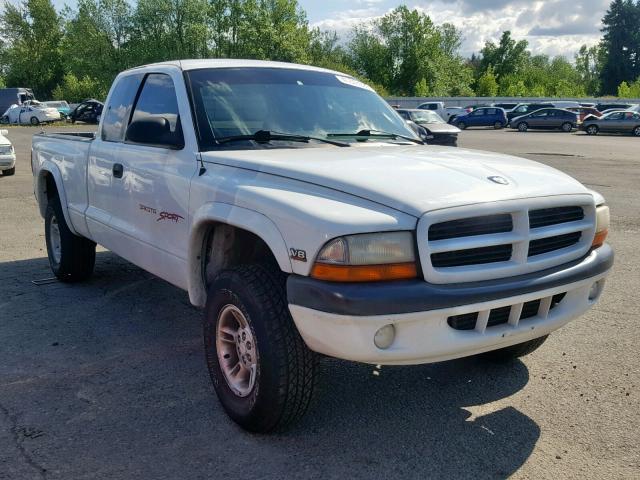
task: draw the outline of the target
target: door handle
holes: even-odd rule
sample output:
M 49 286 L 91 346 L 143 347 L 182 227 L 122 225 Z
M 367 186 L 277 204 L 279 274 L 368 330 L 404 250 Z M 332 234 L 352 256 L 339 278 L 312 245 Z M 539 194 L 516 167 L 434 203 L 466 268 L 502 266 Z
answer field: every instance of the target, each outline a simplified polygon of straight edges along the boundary
M 122 178 L 123 174 L 123 165 L 118 163 L 115 163 L 112 168 L 113 176 L 116 178 Z

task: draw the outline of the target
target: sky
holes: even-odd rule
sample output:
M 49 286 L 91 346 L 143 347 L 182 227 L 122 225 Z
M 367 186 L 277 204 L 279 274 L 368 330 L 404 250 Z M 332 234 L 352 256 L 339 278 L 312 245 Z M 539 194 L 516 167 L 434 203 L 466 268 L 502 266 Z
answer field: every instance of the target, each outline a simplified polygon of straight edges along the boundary
M 299 0 L 299 4 L 307 13 L 311 25 L 326 30 L 337 31 L 345 41 L 353 26 L 358 23 L 371 20 L 384 14 L 401 4 L 417 9 L 429 15 L 436 24 L 450 22 L 463 32 L 464 40 L 461 52 L 466 57 L 480 50 L 486 41 L 498 41 L 503 30 L 510 30 L 515 39 L 527 39 L 534 54 L 562 55 L 571 60 L 582 44 L 592 45 L 598 43 L 600 36 L 601 20 L 612 0 L 435 0 L 431 1 L 363 0 Z M 53 0 L 58 9 L 66 4 L 75 5 L 75 0 Z M 0 5 L 6 2 L 15 0 L 0 0 Z
M 370 0 L 299 0 L 300 5 L 306 10 L 310 23 L 324 30 L 334 30 L 347 37 L 353 25 L 379 17 L 401 4 L 417 9 L 429 15 L 436 24 L 447 22 L 454 24 L 463 33 L 464 39 L 461 54 L 467 56 L 479 51 L 487 40 L 497 42 L 503 30 L 510 30 L 515 39 L 527 39 L 534 54 L 562 55 L 571 59 L 582 44 L 592 45 L 598 43 L 600 36 L 601 20 L 612 0 L 448 0 L 420 1 Z

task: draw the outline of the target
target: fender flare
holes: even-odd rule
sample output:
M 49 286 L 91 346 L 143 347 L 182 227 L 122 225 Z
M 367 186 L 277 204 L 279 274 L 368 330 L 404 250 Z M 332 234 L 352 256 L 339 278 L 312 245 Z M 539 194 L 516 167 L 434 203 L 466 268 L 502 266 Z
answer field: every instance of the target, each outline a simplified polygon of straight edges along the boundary
M 72 224 L 68 210 L 66 195 L 63 186 L 62 176 L 56 164 L 50 161 L 46 160 L 41 165 L 38 171 L 37 183 L 35 191 L 40 213 L 43 218 L 45 217 L 48 200 L 46 190 L 46 183 L 45 174 L 50 174 L 53 178 L 55 183 L 65 221 L 67 225 L 73 234 L 79 235 Z
M 264 215 L 256 211 L 220 202 L 211 202 L 201 206 L 193 216 L 188 248 L 188 291 L 190 300 L 193 305 L 203 307 L 206 303 L 207 293 L 203 278 L 201 256 L 208 226 L 216 223 L 225 224 L 247 230 L 262 239 L 270 249 L 283 272 L 292 273 L 292 267 L 287 246 L 282 235 L 274 222 Z

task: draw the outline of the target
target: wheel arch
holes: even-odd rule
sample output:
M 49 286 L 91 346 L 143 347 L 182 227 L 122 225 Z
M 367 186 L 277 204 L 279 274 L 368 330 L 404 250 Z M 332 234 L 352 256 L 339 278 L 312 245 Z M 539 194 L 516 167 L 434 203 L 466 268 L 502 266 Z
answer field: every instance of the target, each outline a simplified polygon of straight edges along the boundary
M 78 235 L 74 228 L 70 218 L 67 206 L 67 201 L 63 185 L 62 177 L 56 165 L 50 162 L 44 162 L 38 172 L 35 190 L 36 197 L 40 213 L 44 219 L 46 210 L 51 200 L 57 195 L 59 199 L 64 217 L 67 225 L 73 234 Z
M 208 281 L 221 269 L 233 265 L 241 264 L 243 259 L 254 260 L 266 249 L 282 272 L 291 273 L 292 267 L 286 243 L 276 225 L 267 217 L 256 211 L 228 204 L 213 202 L 204 205 L 194 214 L 188 248 L 188 290 L 191 303 L 197 306 L 204 306 L 206 302 Z M 215 258 L 210 257 L 214 241 L 221 250 Z

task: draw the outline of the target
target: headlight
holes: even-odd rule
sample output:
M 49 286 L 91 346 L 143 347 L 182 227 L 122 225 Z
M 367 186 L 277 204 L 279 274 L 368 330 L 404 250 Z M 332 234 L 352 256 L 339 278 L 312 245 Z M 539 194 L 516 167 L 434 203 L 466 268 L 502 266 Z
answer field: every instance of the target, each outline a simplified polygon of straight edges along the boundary
M 404 231 L 354 235 L 336 238 L 327 243 L 320 251 L 317 257 L 311 273 L 313 278 L 329 281 L 344 282 L 362 282 L 395 280 L 415 278 L 417 275 L 416 258 L 412 233 Z
M 601 205 L 596 208 L 596 231 L 594 239 L 592 244 L 592 248 L 597 248 L 603 245 L 607 237 L 610 225 L 610 214 L 609 207 L 605 205 Z

